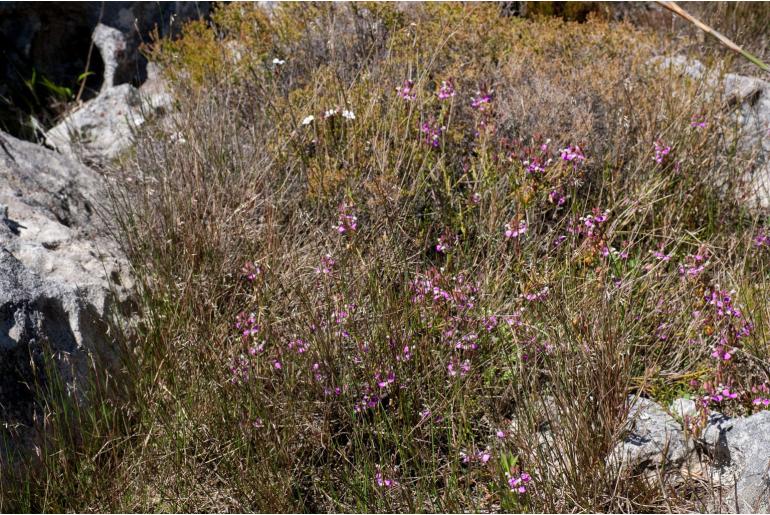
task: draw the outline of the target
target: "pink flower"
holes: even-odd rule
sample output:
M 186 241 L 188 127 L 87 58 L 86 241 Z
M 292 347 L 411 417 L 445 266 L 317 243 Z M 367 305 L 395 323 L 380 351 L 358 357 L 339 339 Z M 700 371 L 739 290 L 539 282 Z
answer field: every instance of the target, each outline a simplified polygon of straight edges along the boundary
M 574 162 L 574 164 L 579 164 L 585 160 L 585 156 L 579 146 L 573 145 L 568 146 L 570 147 L 565 148 L 560 151 L 560 156 L 563 161 L 570 162 Z
M 758 247 L 766 246 L 770 248 L 770 236 L 765 230 L 760 230 L 754 239 L 754 245 Z
M 489 107 L 492 100 L 492 91 L 485 92 L 479 91 L 477 93 L 477 97 L 472 97 L 471 107 L 479 111 L 485 111 Z
M 246 262 L 241 271 L 248 281 L 253 282 L 260 273 L 261 275 L 261 270 L 259 266 L 255 265 L 252 261 Z
M 549 201 L 557 206 L 561 206 L 565 204 L 566 198 L 562 193 L 557 190 L 554 190 L 549 193 Z
M 377 486 L 381 488 L 391 488 L 396 486 L 399 484 L 395 479 L 385 478 L 382 473 L 381 468 L 378 464 L 377 471 L 374 478 Z
M 410 101 L 414 100 L 416 98 L 416 94 L 412 90 L 414 85 L 413 81 L 406 79 L 403 83 L 401 87 L 396 87 L 397 95 L 405 100 Z
M 442 134 L 446 127 L 442 126 L 434 126 L 430 123 L 426 121 L 421 126 L 420 131 L 425 135 L 424 140 L 425 143 L 432 146 L 434 148 L 438 148 L 440 145 L 440 138 Z
M 524 235 L 528 229 L 528 223 L 524 220 L 521 220 L 516 224 L 507 223 L 505 226 L 505 232 L 504 232 L 506 239 L 517 238 Z
M 654 159 L 658 164 L 662 164 L 667 156 L 671 151 L 671 147 L 664 144 L 659 140 L 654 143 Z
M 355 232 L 357 229 L 357 217 L 353 212 L 354 206 L 344 203 L 338 208 L 339 214 L 338 221 L 335 227 L 339 234 L 343 234 L 347 232 Z
M 527 472 L 522 472 L 517 474 L 509 474 L 508 484 L 511 491 L 518 494 L 523 494 L 527 492 L 527 487 L 532 481 L 531 477 Z
M 321 275 L 329 275 L 333 272 L 333 268 L 336 263 L 336 261 L 332 258 L 330 254 L 327 254 L 321 258 L 319 267 L 315 269 L 315 273 Z
M 692 116 L 691 127 L 703 129 L 707 126 L 706 118 L 705 115 L 699 115 L 697 114 Z
M 451 81 L 442 81 L 442 83 L 437 94 L 438 98 L 442 100 L 455 96 L 455 91 L 453 85 Z

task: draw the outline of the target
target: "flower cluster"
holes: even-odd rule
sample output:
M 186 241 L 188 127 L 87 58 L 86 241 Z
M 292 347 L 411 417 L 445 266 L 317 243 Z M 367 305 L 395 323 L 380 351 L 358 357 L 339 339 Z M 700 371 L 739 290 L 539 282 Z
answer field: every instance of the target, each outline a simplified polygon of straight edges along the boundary
M 654 143 L 654 159 L 657 164 L 662 164 L 671 151 L 671 147 L 666 145 L 659 140 Z
M 707 334 L 712 334 L 716 341 L 713 346 L 711 356 L 722 362 L 729 361 L 737 351 L 740 344 L 740 340 L 750 335 L 753 325 L 744 319 L 741 310 L 733 304 L 733 292 L 729 292 L 716 288 L 706 292 L 704 296 L 705 305 L 708 309 L 705 314 L 704 322 L 707 329 Z
M 354 206 L 343 202 L 338 209 L 338 219 L 337 224 L 335 227 L 336 231 L 340 234 L 355 232 L 358 226 L 357 223 L 358 219 L 354 212 Z
M 474 98 L 473 96 L 471 103 L 471 107 L 479 111 L 484 111 L 488 110 L 491 104 L 493 97 L 493 91 L 485 91 L 479 90 Z
M 524 472 L 507 473 L 507 482 L 511 492 L 518 494 L 525 494 L 530 486 L 532 482 L 532 478 L 528 473 Z
M 447 99 L 455 96 L 455 90 L 453 85 L 451 81 L 442 81 L 442 83 L 437 94 L 438 98 L 441 100 Z
M 434 148 L 438 148 L 440 145 L 440 139 L 442 134 L 447 128 L 443 126 L 434 125 L 430 122 L 426 121 L 421 125 L 420 129 L 424 136 L 424 142 Z
M 411 80 L 406 79 L 401 86 L 396 88 L 397 94 L 399 97 L 407 101 L 412 101 L 416 98 L 416 94 L 413 92 L 414 82 Z
M 701 129 L 706 128 L 707 124 L 706 116 L 703 115 L 696 114 L 692 116 L 690 125 L 692 127 Z
M 526 233 L 528 229 L 528 225 L 525 220 L 521 220 L 516 223 L 509 223 L 505 224 L 504 230 L 504 234 L 506 239 L 514 239 L 518 238 Z
M 760 229 L 754 239 L 754 245 L 757 247 L 766 247 L 770 248 L 770 235 L 765 229 Z
M 560 151 L 560 156 L 563 161 L 568 162 L 574 163 L 576 165 L 585 161 L 585 156 L 580 147 L 575 145 L 571 145 Z
M 678 268 L 679 275 L 686 278 L 694 278 L 701 274 L 706 268 L 708 256 L 704 253 L 690 255 L 685 257 L 684 263 L 680 264 Z

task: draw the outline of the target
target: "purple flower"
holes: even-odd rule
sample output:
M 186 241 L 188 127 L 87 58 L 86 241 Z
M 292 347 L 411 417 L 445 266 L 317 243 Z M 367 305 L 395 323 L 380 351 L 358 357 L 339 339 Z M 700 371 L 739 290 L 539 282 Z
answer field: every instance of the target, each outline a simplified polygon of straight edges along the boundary
M 666 145 L 659 140 L 654 143 L 654 159 L 658 164 L 662 164 L 671 150 L 671 147 Z
M 691 123 L 691 127 L 703 129 L 707 126 L 707 123 L 705 115 L 699 115 L 697 114 L 692 116 Z
M 472 98 L 471 107 L 479 111 L 484 111 L 488 109 L 491 103 L 492 99 L 492 91 L 487 92 L 477 91 L 477 96 Z
M 454 87 L 451 81 L 442 81 L 442 83 L 437 94 L 438 98 L 442 100 L 455 96 L 455 92 Z
M 566 198 L 560 191 L 556 190 L 552 190 L 549 194 L 549 201 L 557 206 L 561 206 L 565 204 Z
M 504 232 L 506 239 L 518 238 L 526 233 L 528 229 L 528 223 L 524 220 L 519 220 L 518 224 L 514 223 L 507 223 L 505 226 L 505 230 Z
M 329 275 L 333 272 L 333 268 L 336 263 L 336 261 L 332 258 L 330 254 L 327 254 L 321 258 L 319 267 L 315 269 L 315 273 L 321 275 Z
M 255 265 L 256 264 L 250 261 L 246 262 L 242 268 L 242 272 L 248 281 L 253 282 L 260 273 L 261 275 L 261 270 L 259 266 Z
M 434 148 L 438 148 L 440 145 L 440 138 L 444 130 L 447 128 L 443 126 L 434 126 L 430 123 L 426 121 L 421 126 L 421 132 L 425 135 L 424 138 L 425 143 L 432 146 Z
M 414 85 L 413 81 L 406 79 L 403 83 L 401 87 L 396 87 L 397 95 L 405 100 L 410 101 L 414 100 L 416 98 L 416 94 L 412 90 Z
M 378 464 L 377 471 L 374 478 L 377 486 L 381 488 L 391 488 L 396 486 L 399 484 L 395 479 L 385 478 L 382 473 L 381 468 Z
M 764 229 L 760 229 L 754 239 L 754 245 L 758 247 L 767 246 L 765 247 L 770 247 L 770 236 Z
M 585 156 L 579 146 L 573 145 L 568 146 L 570 147 L 565 148 L 560 151 L 560 156 L 563 161 L 570 162 L 574 162 L 574 164 L 578 164 L 583 162 L 585 160 Z
M 335 228 L 340 235 L 348 232 L 355 232 L 357 229 L 357 217 L 353 212 L 354 206 L 343 203 L 338 209 L 339 215 L 337 224 Z
M 525 472 L 520 472 L 522 473 L 509 474 L 508 484 L 511 491 L 517 494 L 523 494 L 527 492 L 527 487 L 532 481 L 531 476 Z

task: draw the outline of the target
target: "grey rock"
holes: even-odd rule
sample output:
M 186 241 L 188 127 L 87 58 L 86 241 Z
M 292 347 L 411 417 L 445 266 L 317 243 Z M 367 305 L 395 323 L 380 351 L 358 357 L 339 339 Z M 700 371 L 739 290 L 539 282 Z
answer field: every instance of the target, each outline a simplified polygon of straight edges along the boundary
M 770 444 L 770 411 L 763 411 L 748 417 L 731 419 L 714 412 L 710 417 L 703 438 L 713 456 L 714 466 L 713 480 L 725 487 L 723 506 L 716 509 L 735 511 L 737 506 L 738 512 L 770 512 Z
M 100 23 L 95 28 L 92 35 L 92 39 L 96 47 L 98 48 L 104 64 L 104 73 L 101 93 L 114 86 L 115 74 L 125 53 L 127 46 L 126 38 L 122 32 L 116 29 Z
M 682 419 L 686 417 L 693 417 L 697 415 L 697 407 L 694 400 L 686 398 L 678 398 L 671 402 L 669 409 L 671 413 Z
M 649 63 L 657 66 L 665 71 L 671 71 L 678 74 L 683 75 L 695 80 L 698 80 L 708 76 L 706 67 L 700 62 L 694 59 L 690 59 L 682 55 L 676 55 L 674 56 L 661 56 L 653 58 Z
M 754 168 L 743 178 L 748 190 L 745 193 L 746 199 L 756 207 L 764 209 L 770 208 L 770 83 L 761 79 L 733 74 L 726 74 L 723 81 L 725 98 L 730 106 L 735 106 L 735 118 L 741 130 L 739 145 L 744 154 L 751 155 L 756 164 Z
M 683 433 L 682 426 L 658 404 L 651 400 L 639 397 L 631 406 L 628 417 L 627 435 L 617 446 L 610 457 L 610 463 L 625 468 L 635 469 L 653 468 L 659 466 L 677 465 L 683 463 L 688 453 L 688 446 Z
M 105 196 L 101 178 L 97 173 L 76 162 L 43 147 L 0 133 L 0 289 L 0 420 L 15 442 L 22 447 L 34 434 L 33 422 L 36 415 L 36 382 L 45 386 L 50 379 L 42 367 L 45 358 L 49 359 L 69 392 L 79 400 L 86 396 L 89 364 L 97 362 L 109 368 L 114 366 L 118 357 L 110 328 L 112 315 L 129 309 L 131 284 L 127 265 L 114 241 L 105 234 L 105 226 L 98 213 L 103 207 L 99 203 Z
M 0 62 L 0 94 L 4 94 L 3 88 L 21 80 L 13 70 L 35 69 L 55 83 L 72 86 L 77 77 L 85 70 L 92 32 L 100 24 L 118 31 L 124 36 L 125 47 L 114 71 L 115 84 L 129 83 L 138 84 L 144 80 L 146 61 L 139 51 L 140 44 L 150 40 L 152 32 L 156 30 L 159 36 L 170 36 L 178 32 L 185 21 L 207 16 L 211 9 L 211 2 L 141 2 L 137 1 L 97 2 L 67 2 L 45 3 L 10 1 L 0 3 L 0 43 L 9 64 L 5 70 Z M 92 56 L 91 70 L 99 70 L 102 63 Z
M 79 159 L 88 164 L 95 164 L 104 162 L 114 158 L 132 144 L 132 130 L 145 122 L 147 113 L 144 109 L 139 91 L 128 83 L 108 89 L 70 114 L 45 134 L 46 143 L 69 157 Z

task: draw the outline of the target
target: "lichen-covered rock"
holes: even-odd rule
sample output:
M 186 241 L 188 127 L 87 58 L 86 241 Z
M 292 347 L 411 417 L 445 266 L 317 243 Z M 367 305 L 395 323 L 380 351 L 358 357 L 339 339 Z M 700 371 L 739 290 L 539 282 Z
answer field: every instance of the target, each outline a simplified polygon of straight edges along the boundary
M 43 360 L 49 358 L 70 392 L 80 398 L 85 391 L 88 365 L 94 360 L 111 367 L 117 356 L 110 330 L 110 317 L 115 308 L 128 306 L 130 285 L 126 265 L 115 242 L 107 236 L 99 214 L 99 201 L 105 198 L 101 179 L 93 170 L 43 147 L 0 133 L 0 419 L 15 443 L 31 439 L 33 418 L 36 411 L 36 383 L 45 385 L 47 380 L 42 371 Z

